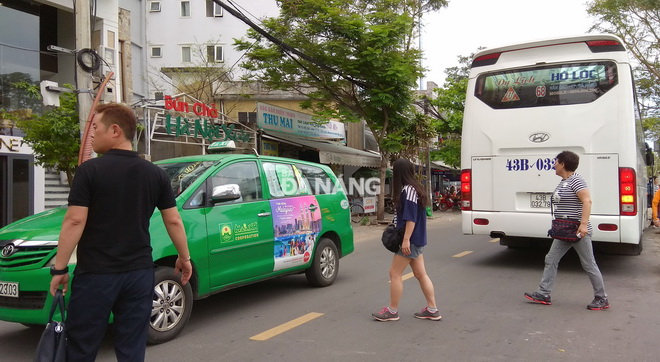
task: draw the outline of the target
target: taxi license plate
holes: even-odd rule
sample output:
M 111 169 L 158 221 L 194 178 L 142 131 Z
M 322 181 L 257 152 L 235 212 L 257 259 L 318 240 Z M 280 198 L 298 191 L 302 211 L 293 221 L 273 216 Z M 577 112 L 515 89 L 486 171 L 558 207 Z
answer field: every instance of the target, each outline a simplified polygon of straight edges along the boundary
M 531 193 L 530 198 L 530 207 L 533 208 L 550 208 L 551 193 Z
M 0 282 L 0 296 L 9 297 L 13 297 L 18 298 L 19 296 L 19 285 L 18 283 L 10 282 Z

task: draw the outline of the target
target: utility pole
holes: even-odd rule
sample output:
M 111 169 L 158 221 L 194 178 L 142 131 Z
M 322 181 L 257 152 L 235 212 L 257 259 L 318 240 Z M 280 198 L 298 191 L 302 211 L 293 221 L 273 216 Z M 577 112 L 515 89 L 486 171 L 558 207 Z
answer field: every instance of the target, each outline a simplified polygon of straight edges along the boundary
M 88 116 L 91 110 L 92 100 L 91 89 L 92 91 L 92 74 L 83 70 L 76 61 L 76 88 L 79 92 L 78 99 L 79 121 L 81 138 L 84 131 Z M 90 0 L 77 0 L 74 2 L 75 22 L 75 30 L 76 34 L 75 45 L 77 51 L 87 48 L 91 48 L 91 32 L 90 9 Z

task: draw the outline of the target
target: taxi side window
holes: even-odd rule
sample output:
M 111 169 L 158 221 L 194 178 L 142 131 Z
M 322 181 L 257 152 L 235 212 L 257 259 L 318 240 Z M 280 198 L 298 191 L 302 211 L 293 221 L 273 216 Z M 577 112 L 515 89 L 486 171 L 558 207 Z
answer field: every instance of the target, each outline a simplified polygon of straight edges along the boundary
M 253 201 L 263 199 L 260 176 L 256 162 L 240 162 L 229 165 L 223 168 L 217 173 L 209 178 L 208 182 L 210 183 L 209 194 L 212 194 L 214 187 L 231 184 L 238 185 L 240 192 L 240 197 L 237 199 L 223 202 L 222 204 L 227 204 Z
M 266 162 L 262 164 L 266 175 L 269 192 L 272 197 L 286 197 L 311 194 L 308 186 L 303 180 L 302 174 L 295 166 L 288 164 L 274 163 Z
M 318 167 L 307 165 L 299 164 L 295 166 L 297 166 L 300 170 L 303 176 L 303 180 L 307 185 L 310 190 L 314 195 L 327 194 L 331 194 L 336 192 L 335 186 L 325 171 Z

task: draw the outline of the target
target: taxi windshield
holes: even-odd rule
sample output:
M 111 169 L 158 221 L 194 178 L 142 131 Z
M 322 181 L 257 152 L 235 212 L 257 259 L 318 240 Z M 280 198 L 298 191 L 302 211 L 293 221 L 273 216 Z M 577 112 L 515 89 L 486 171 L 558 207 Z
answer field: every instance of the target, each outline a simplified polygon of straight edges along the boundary
M 165 170 L 170 182 L 174 195 L 177 196 L 185 190 L 201 175 L 210 167 L 214 164 L 210 161 L 195 161 L 193 162 L 182 162 L 174 163 L 158 164 L 159 167 Z

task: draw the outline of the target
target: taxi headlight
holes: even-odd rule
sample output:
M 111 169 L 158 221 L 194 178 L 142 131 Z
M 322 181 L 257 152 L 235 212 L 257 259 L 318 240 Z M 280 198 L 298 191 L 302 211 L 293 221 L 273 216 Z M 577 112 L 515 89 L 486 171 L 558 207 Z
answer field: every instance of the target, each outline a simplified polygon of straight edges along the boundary
M 68 265 L 75 265 L 77 262 L 77 245 L 74 249 L 72 254 L 69 260 Z M 49 268 L 53 265 L 55 264 L 55 257 L 52 257 L 49 261 L 45 266 Z

